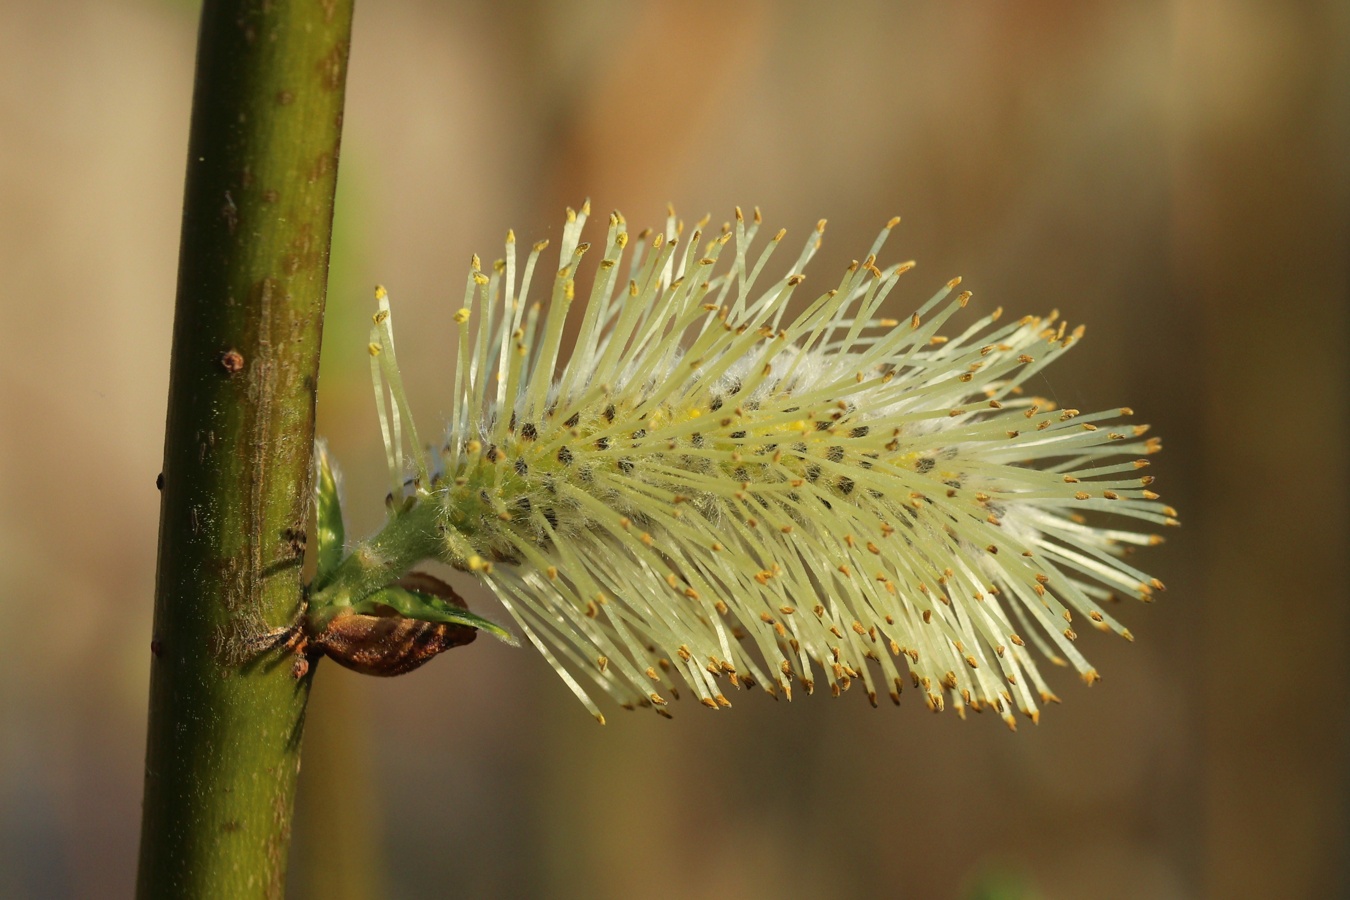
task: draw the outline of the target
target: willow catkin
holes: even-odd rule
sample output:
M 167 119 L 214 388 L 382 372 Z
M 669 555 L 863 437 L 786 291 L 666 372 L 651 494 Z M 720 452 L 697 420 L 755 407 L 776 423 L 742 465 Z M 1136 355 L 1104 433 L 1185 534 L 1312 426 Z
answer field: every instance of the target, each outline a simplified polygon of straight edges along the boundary
M 787 271 L 774 281 L 764 273 L 785 232 L 754 251 L 760 216 L 741 216 L 709 238 L 702 222 L 686 236 L 673 213 L 665 231 L 630 238 L 622 215 L 611 215 L 603 248 L 579 242 L 588 211 L 568 212 L 556 274 L 539 277 L 546 241 L 533 246 L 521 268 L 512 234 L 504 258 L 485 272 L 475 256 L 456 321 L 459 349 L 451 420 L 445 445 L 428 463 L 419 446 L 399 379 L 385 292 L 371 345 L 394 496 L 403 504 L 437 504 L 444 560 L 479 575 L 594 716 L 604 719 L 590 696 L 597 687 L 625 706 L 652 706 L 662 713 L 684 685 L 710 709 L 729 705 L 729 688 L 755 685 L 784 696 L 822 684 L 836 695 L 859 681 L 872 702 L 911 681 L 931 708 L 994 708 L 1012 725 L 1014 707 L 1033 718 L 1053 695 L 1037 669 L 1036 654 L 1074 667 L 1090 684 L 1098 675 L 1074 645 L 1078 621 L 1131 638 L 1101 604 L 1123 594 L 1147 600 L 1163 585 L 1124 560 L 1125 549 L 1162 541 L 1156 534 L 1109 526 L 1111 516 L 1148 526 L 1176 525 L 1175 511 L 1159 502 L 1140 471 L 1160 445 L 1139 426 L 1118 423 L 1128 408 L 1085 414 L 1024 393 L 1025 382 L 1082 338 L 1053 314 L 1004 322 L 1000 310 L 962 325 L 968 294 L 955 279 L 903 317 L 884 317 L 893 288 L 912 262 L 878 268 L 878 254 L 897 220 L 888 223 L 864 259 L 850 264 L 838 286 L 813 296 L 798 315 L 788 312 L 824 230 L 823 220 Z M 585 303 L 577 295 L 577 270 L 588 252 L 601 256 Z M 405 483 L 403 431 L 407 429 L 417 475 Z M 564 346 L 564 321 L 580 317 L 580 332 Z M 532 300 L 531 289 L 548 279 L 549 301 Z

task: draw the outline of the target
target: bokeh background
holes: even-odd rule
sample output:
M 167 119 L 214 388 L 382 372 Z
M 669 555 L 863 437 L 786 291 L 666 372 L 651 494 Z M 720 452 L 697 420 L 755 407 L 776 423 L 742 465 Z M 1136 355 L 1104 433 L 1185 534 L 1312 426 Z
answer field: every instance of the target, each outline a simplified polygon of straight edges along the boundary
M 291 875 L 293 897 L 733 898 L 876 897 L 1216 898 L 1344 896 L 1350 885 L 1347 815 L 1347 310 L 1350 293 L 1350 5 L 1334 0 L 1136 0 L 1132 2 L 630 2 L 362 0 L 356 13 L 319 422 L 345 469 L 351 531 L 369 532 L 382 518 L 383 466 L 364 353 L 372 284 L 391 287 L 412 403 L 426 422 L 448 413 L 453 313 L 470 252 L 494 259 L 508 226 L 525 239 L 558 236 L 564 204 L 622 209 L 635 226 L 660 223 L 668 199 L 692 219 L 756 204 L 799 240 L 821 216 L 832 222 L 813 272 L 840 270 L 894 213 L 904 217 L 889 252 L 920 261 L 901 306 L 960 273 L 983 308 L 1063 313 L 1089 326 L 1087 341 L 1049 371 L 1039 390 L 1082 409 L 1131 404 L 1167 443 L 1152 472 L 1185 521 L 1146 562 L 1170 587 L 1157 603 L 1123 611 L 1134 645 L 1089 632 L 1084 649 L 1106 678 L 1089 691 L 1066 671 L 1050 673 L 1065 703 L 1014 735 L 990 717 L 933 716 L 918 702 L 873 711 L 858 693 L 778 704 L 757 691 L 718 715 L 687 705 L 672 722 L 616 712 L 600 729 L 534 653 L 481 641 L 405 678 L 377 683 L 325 664 L 312 693 Z M 196 20 L 195 4 L 162 0 L 0 1 L 0 686 L 0 898 L 126 897 L 134 882 L 168 355 Z

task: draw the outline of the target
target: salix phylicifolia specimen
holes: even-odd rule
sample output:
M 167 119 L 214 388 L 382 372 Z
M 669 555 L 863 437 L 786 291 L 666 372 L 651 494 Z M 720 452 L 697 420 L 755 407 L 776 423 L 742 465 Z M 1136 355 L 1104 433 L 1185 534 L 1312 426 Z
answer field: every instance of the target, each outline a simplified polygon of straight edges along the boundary
M 531 297 L 547 242 L 536 243 L 521 268 L 513 235 L 488 273 L 475 256 L 459 312 L 453 418 L 442 450 L 424 454 L 401 386 L 387 297 L 381 288 L 370 349 L 390 474 L 390 517 L 384 529 L 331 568 L 312 595 L 311 630 L 371 597 L 422 559 L 436 558 L 479 577 L 495 592 L 528 638 L 599 720 L 589 684 L 628 706 L 651 706 L 661 713 L 685 684 L 705 707 L 728 706 L 728 686 L 756 686 L 790 698 L 795 683 L 810 692 L 821 677 L 835 695 L 860 680 L 873 704 L 881 691 L 900 701 L 904 667 L 931 709 L 993 707 L 1012 725 L 1014 707 L 1035 720 L 1039 702 L 1054 700 L 1032 653 L 1074 666 L 1090 684 L 1098 675 L 1074 646 L 1078 621 L 1131 638 L 1102 605 L 1122 593 L 1147 600 L 1163 585 L 1124 560 L 1126 549 L 1162 538 L 1108 524 L 1109 515 L 1151 525 L 1176 525 L 1175 511 L 1159 502 L 1140 471 L 1160 445 L 1143 427 L 1112 423 L 1130 409 L 1084 414 L 1023 393 L 1024 383 L 1082 338 L 1053 314 L 1001 324 L 1001 309 L 970 324 L 959 323 L 970 293 L 953 294 L 958 278 L 902 318 L 885 318 L 883 306 L 910 262 L 879 269 L 877 259 L 895 219 L 835 287 L 814 296 L 799 315 L 787 313 L 824 229 L 823 221 L 784 275 L 764 274 L 785 233 L 755 250 L 760 214 L 705 236 L 703 223 L 686 236 L 672 214 L 664 233 L 629 235 L 622 215 L 612 214 L 602 249 L 579 242 L 588 209 L 569 213 L 546 302 Z M 444 602 L 406 590 L 401 615 L 447 622 Z M 602 255 L 585 303 L 578 303 L 578 271 L 585 254 Z M 413 473 L 405 472 L 405 430 Z

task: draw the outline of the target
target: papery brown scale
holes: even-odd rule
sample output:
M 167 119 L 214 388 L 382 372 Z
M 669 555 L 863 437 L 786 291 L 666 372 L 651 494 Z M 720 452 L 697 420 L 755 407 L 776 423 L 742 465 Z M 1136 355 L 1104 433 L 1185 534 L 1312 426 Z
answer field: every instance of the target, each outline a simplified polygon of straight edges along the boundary
M 478 630 L 469 626 L 427 622 L 403 617 L 390 607 L 380 607 L 378 614 L 343 613 L 335 617 L 319 635 L 310 640 L 310 644 L 344 667 L 363 674 L 388 677 L 411 672 L 446 650 L 473 642 Z M 396 582 L 399 587 L 436 596 L 460 608 L 467 609 L 466 603 L 449 585 L 425 573 L 413 573 Z

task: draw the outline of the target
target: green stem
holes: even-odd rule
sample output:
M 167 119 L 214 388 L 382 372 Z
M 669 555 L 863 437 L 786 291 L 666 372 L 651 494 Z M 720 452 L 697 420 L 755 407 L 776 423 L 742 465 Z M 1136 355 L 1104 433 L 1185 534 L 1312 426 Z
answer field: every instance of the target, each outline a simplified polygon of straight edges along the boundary
M 139 897 L 276 897 L 282 894 L 308 681 L 296 682 L 284 653 L 256 654 L 259 635 L 293 621 L 301 610 L 304 533 L 310 490 L 315 395 L 353 0 L 206 0 L 202 12 L 190 138 L 165 450 L 139 882 Z
M 331 576 L 311 598 L 307 624 L 311 632 L 320 632 L 334 616 L 367 596 L 399 579 L 418 563 L 430 558 L 444 558 L 444 542 L 438 526 L 440 511 L 436 502 L 429 498 L 409 499 L 404 508 L 391 515 L 383 528 L 371 538 L 356 545 Z

